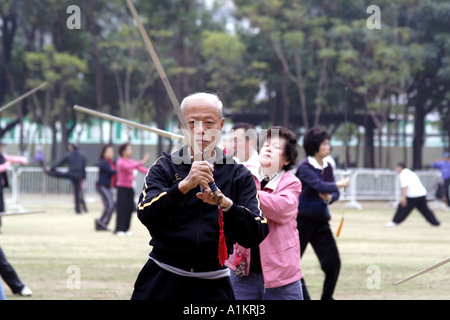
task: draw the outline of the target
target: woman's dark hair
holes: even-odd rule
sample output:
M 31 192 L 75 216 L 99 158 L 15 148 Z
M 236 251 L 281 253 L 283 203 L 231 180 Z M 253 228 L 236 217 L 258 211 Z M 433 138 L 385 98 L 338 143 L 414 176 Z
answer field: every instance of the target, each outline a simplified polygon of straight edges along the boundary
M 130 145 L 129 143 L 125 143 L 123 144 L 118 147 L 118 152 L 120 156 L 123 156 L 123 153 L 126 148 Z
M 296 162 L 298 156 L 297 143 L 297 136 L 290 130 L 284 127 L 279 126 L 275 126 L 268 129 L 264 140 L 269 140 L 272 136 L 276 136 L 275 130 L 278 130 L 278 136 L 285 139 L 286 143 L 285 142 L 284 152 L 283 152 L 286 159 L 289 163 L 282 168 L 283 170 L 287 171 L 293 168 Z
M 308 130 L 303 139 L 303 147 L 305 151 L 307 156 L 314 156 L 319 150 L 320 146 L 322 142 L 328 139 L 330 141 L 331 137 L 327 130 L 321 127 L 315 127 Z
M 104 155 L 107 149 L 111 147 L 112 149 L 113 147 L 113 145 L 109 144 L 108 145 L 104 145 L 101 150 L 99 159 L 101 160 L 104 159 Z

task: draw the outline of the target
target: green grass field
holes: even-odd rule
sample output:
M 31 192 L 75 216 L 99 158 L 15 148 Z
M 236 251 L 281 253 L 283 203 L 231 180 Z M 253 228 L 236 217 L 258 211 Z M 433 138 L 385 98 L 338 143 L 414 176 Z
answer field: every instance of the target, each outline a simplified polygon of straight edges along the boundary
M 15 297 L 3 281 L 8 300 L 23 299 L 103 299 L 130 299 L 134 282 L 150 251 L 148 232 L 133 215 L 130 237 L 117 237 L 108 232 L 94 232 L 94 220 L 99 214 L 102 206 L 98 203 L 89 204 L 90 213 L 80 216 L 71 213 L 70 204 L 63 204 L 59 201 L 54 203 L 22 204 L 25 209 L 45 209 L 48 213 L 4 218 L 0 243 L 9 261 L 14 267 L 25 284 L 33 290 L 33 298 Z M 440 261 L 450 256 L 450 212 L 435 208 L 435 213 L 442 224 L 439 228 L 430 226 L 416 210 L 401 226 L 388 228 L 384 226 L 392 217 L 395 209 L 384 203 L 366 203 L 363 210 L 347 209 L 344 226 L 337 242 L 340 252 L 342 265 L 338 284 L 335 293 L 335 299 L 367 300 L 378 299 L 450 299 L 450 263 L 396 287 L 394 282 Z M 302 268 L 312 299 L 320 299 L 323 275 L 313 250 L 308 246 L 303 257 Z M 332 205 L 332 229 L 336 230 L 340 220 L 342 204 Z M 115 219 L 110 226 L 114 227 Z

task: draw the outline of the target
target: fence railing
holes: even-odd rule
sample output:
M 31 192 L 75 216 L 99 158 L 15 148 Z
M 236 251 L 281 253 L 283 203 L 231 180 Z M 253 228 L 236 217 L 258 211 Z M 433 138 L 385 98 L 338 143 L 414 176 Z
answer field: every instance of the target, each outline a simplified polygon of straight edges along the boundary
M 4 190 L 5 199 L 9 203 L 16 204 L 23 200 L 52 200 L 62 196 L 73 196 L 72 186 L 69 180 L 51 177 L 45 174 L 42 168 L 34 167 L 21 167 L 7 171 L 10 187 Z M 347 200 L 346 205 L 355 207 L 361 209 L 362 207 L 359 201 L 386 201 L 399 202 L 401 194 L 399 179 L 397 173 L 392 170 L 374 169 L 359 169 L 349 169 L 348 172 L 351 182 L 346 195 L 341 192 L 340 201 Z M 427 200 L 434 200 L 436 191 L 441 178 L 440 172 L 436 170 L 422 170 L 416 172 L 427 190 Z M 101 200 L 96 192 L 95 184 L 98 177 L 98 167 L 87 167 L 86 172 L 87 176 L 83 187 L 85 199 L 88 203 Z M 136 178 L 134 182 L 134 187 L 137 193 L 140 192 L 144 182 L 145 174 L 136 171 Z M 345 172 L 342 170 L 336 170 L 335 173 L 336 180 L 340 180 Z

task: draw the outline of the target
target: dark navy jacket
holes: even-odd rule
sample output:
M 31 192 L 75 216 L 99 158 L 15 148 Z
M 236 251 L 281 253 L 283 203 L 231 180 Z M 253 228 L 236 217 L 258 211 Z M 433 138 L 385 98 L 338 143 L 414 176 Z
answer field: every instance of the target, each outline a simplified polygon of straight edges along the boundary
M 302 191 L 299 197 L 299 204 L 298 208 L 299 212 L 299 217 L 304 216 L 314 219 L 324 221 L 329 221 L 331 218 L 329 212 L 327 203 L 319 196 L 319 193 L 330 193 L 332 197 L 331 203 L 339 199 L 339 192 L 335 182 L 332 166 L 329 164 L 324 170 L 319 170 L 309 163 L 308 159 L 305 159 L 299 164 L 296 175 L 302 182 Z
M 188 175 L 191 167 L 191 162 L 186 146 L 179 151 L 171 155 L 165 154 L 156 161 L 147 173 L 143 190 L 139 198 L 138 217 L 150 232 L 151 238 L 150 245 L 154 247 L 150 255 L 161 262 L 184 270 L 203 271 L 213 271 L 223 268 L 219 265 L 218 256 L 219 231 L 218 216 L 218 206 L 205 203 L 196 197 L 196 193 L 201 191 L 199 186 L 191 190 L 185 195 L 178 189 L 178 183 Z M 267 235 L 269 230 L 267 222 L 261 211 L 256 185 L 250 171 L 241 164 L 237 164 L 230 157 L 226 158 L 221 150 L 216 147 L 216 157 L 214 165 L 214 177 L 217 187 L 234 202 L 229 211 L 223 213 L 224 227 L 228 253 L 232 253 L 233 246 L 236 242 L 245 247 L 253 247 L 259 245 Z
M 101 185 L 109 188 L 111 185 L 111 181 L 114 175 L 117 173 L 116 170 L 112 169 L 111 165 L 107 160 L 103 159 L 101 159 L 98 164 L 99 169 L 99 173 L 97 182 L 97 185 Z
M 85 169 L 86 165 L 86 160 L 83 154 L 77 149 L 76 149 L 71 152 L 66 153 L 66 155 L 60 160 L 52 166 L 53 171 L 54 170 L 58 167 L 62 166 L 62 165 L 67 163 L 68 165 L 69 172 L 81 179 L 85 179 L 86 177 L 86 173 Z

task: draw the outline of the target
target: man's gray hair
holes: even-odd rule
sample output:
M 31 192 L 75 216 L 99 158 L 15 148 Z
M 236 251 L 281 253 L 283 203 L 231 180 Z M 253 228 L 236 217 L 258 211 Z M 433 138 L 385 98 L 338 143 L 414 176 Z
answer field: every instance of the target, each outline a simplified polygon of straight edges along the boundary
M 223 104 L 222 102 L 216 94 L 212 93 L 202 92 L 198 92 L 185 97 L 181 103 L 180 107 L 183 114 L 184 114 L 184 109 L 186 105 L 186 103 L 190 100 L 197 99 L 208 100 L 212 102 L 217 108 L 221 119 L 223 118 Z

